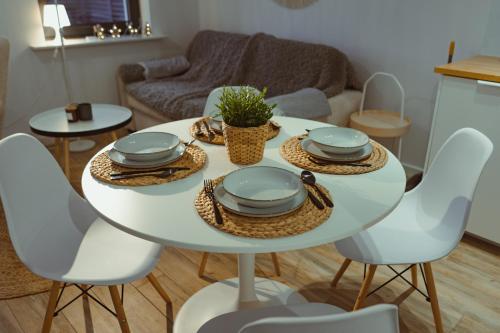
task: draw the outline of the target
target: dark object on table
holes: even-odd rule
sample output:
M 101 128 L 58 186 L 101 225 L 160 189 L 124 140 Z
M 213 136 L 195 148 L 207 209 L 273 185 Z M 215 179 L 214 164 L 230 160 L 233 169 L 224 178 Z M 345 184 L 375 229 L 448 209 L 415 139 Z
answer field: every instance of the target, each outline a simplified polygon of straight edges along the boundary
M 128 179 L 132 178 L 143 177 L 147 176 L 152 177 L 160 178 L 164 179 L 169 177 L 181 169 L 173 169 L 171 168 L 166 171 L 164 171 L 160 173 L 140 173 L 128 174 L 124 174 L 113 176 L 111 176 L 111 179 L 114 180 Z
M 88 121 L 93 119 L 92 108 L 91 104 L 89 103 L 79 103 L 77 109 L 78 119 L 82 121 Z
M 340 162 L 334 161 L 320 160 L 316 158 L 308 157 L 309 161 L 313 162 L 313 163 L 321 166 L 336 165 L 341 165 L 357 167 L 370 167 L 373 165 L 369 163 L 357 162 L 344 162 L 338 161 Z
M 204 191 L 205 193 L 211 201 L 213 206 L 214 210 L 215 219 L 217 224 L 223 224 L 223 219 L 219 209 L 217 205 L 217 201 L 214 194 L 214 190 L 212 180 L 204 180 Z
M 315 188 L 315 189 L 322 199 L 325 204 L 329 207 L 333 207 L 334 206 L 332 201 L 326 196 L 316 184 L 316 179 L 313 173 L 309 171 L 305 170 L 303 170 L 301 174 L 301 178 L 304 183 L 309 185 Z
M 65 110 L 68 122 L 72 123 L 73 122 L 77 122 L 79 118 L 78 117 L 78 104 L 74 103 L 71 103 L 66 105 Z
M 324 205 L 322 203 L 311 191 L 307 189 L 308 195 L 308 196 L 311 201 L 318 209 L 322 210 L 324 209 Z

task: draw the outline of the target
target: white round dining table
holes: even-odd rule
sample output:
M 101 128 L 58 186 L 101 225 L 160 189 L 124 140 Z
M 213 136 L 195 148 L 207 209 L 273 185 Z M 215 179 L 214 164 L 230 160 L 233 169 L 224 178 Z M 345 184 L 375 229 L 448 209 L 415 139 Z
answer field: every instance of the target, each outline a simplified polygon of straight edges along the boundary
M 318 182 L 327 188 L 332 195 L 335 207 L 329 219 L 312 230 L 295 236 L 267 239 L 239 237 L 218 230 L 202 220 L 194 206 L 196 195 L 202 188 L 204 179 L 213 179 L 245 166 L 232 164 L 229 160 L 225 147 L 197 141 L 198 145 L 207 153 L 208 159 L 203 169 L 187 178 L 159 185 L 129 187 L 111 185 L 93 178 L 89 171 L 90 161 L 85 168 L 82 178 L 82 186 L 85 197 L 101 217 L 117 228 L 136 236 L 168 246 L 210 252 L 238 254 L 238 277 L 214 283 L 202 289 L 188 299 L 177 314 L 174 326 L 174 333 L 196 332 L 205 322 L 218 315 L 244 308 L 281 304 L 303 303 L 307 301 L 299 293 L 282 283 L 269 279 L 255 278 L 254 273 L 255 254 L 303 249 L 333 242 L 350 236 L 377 223 L 395 208 L 403 196 L 406 178 L 402 165 L 389 150 L 387 164 L 379 170 L 357 175 L 338 175 L 315 173 Z M 257 165 L 281 167 L 300 174 L 301 169 L 286 161 L 280 154 L 280 145 L 289 137 L 302 134 L 308 129 L 332 125 L 314 121 L 287 117 L 272 117 L 282 127 L 278 136 L 266 143 L 264 157 Z M 186 141 L 191 140 L 189 128 L 197 118 L 193 118 L 161 124 L 144 130 L 174 133 Z M 112 144 L 102 149 L 98 154 L 111 148 Z

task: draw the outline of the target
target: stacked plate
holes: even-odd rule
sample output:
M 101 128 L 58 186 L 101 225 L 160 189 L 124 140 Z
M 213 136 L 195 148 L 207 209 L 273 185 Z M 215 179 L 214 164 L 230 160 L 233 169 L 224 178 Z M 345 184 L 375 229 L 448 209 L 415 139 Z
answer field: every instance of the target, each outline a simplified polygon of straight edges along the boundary
M 354 162 L 362 160 L 370 156 L 373 150 L 373 148 L 366 134 L 355 129 L 339 127 L 323 127 L 310 130 L 307 137 L 301 141 L 301 145 L 302 149 L 315 158 L 327 161 L 338 162 Z
M 135 133 L 127 136 L 116 141 L 113 148 L 107 153 L 112 162 L 118 165 L 131 168 L 153 168 L 163 166 L 173 162 L 182 157 L 186 149 L 186 147 L 175 134 L 161 132 L 147 132 L 143 133 Z
M 301 207 L 307 198 L 307 192 L 299 176 L 287 170 L 279 168 L 258 166 L 259 167 L 249 167 L 230 172 L 219 185 L 215 188 L 214 193 L 217 200 L 224 208 L 234 213 L 245 216 L 256 217 L 270 217 L 283 215 L 294 211 Z

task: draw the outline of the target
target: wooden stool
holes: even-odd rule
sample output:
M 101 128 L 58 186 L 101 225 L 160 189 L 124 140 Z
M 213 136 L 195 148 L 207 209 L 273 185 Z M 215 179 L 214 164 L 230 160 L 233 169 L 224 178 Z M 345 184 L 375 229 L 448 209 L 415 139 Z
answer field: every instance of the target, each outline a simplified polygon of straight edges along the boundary
M 376 72 L 364 84 L 362 98 L 359 111 L 350 115 L 350 127 L 362 131 L 371 137 L 400 139 L 398 141 L 398 151 L 397 155 L 399 159 L 401 156 L 402 136 L 406 134 L 409 130 L 411 125 L 411 120 L 407 117 L 404 116 L 404 111 L 405 93 L 403 88 L 398 79 L 393 74 L 381 72 Z M 386 76 L 391 78 L 395 81 L 401 92 L 401 104 L 399 113 L 391 111 L 375 109 L 364 110 L 364 106 L 368 84 L 375 76 Z

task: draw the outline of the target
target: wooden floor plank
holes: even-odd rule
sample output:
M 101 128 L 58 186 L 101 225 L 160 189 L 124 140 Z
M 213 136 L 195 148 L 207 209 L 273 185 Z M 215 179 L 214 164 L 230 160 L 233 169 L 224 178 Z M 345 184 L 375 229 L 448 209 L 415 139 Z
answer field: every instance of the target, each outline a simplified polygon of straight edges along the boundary
M 18 322 L 13 314 L 6 301 L 0 301 L 0 332 L 11 333 L 24 333 Z

